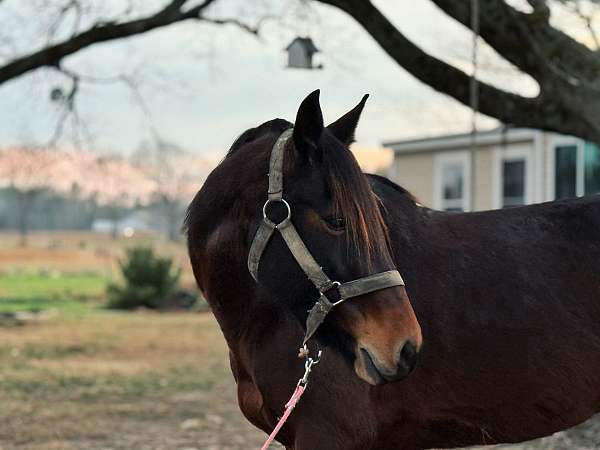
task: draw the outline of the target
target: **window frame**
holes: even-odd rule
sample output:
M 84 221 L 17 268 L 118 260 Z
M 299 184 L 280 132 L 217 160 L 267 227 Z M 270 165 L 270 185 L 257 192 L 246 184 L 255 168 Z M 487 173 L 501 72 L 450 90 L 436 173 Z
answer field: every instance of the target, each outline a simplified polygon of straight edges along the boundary
M 444 168 L 450 165 L 461 164 L 463 180 L 463 194 L 460 200 L 463 212 L 467 212 L 471 210 L 471 201 L 470 197 L 471 187 L 471 160 L 469 151 L 462 151 L 455 151 L 439 153 L 435 154 L 434 159 L 434 175 L 433 179 L 434 183 L 433 189 L 434 193 L 434 209 L 445 211 L 447 207 L 445 202 L 447 201 L 444 197 L 444 188 L 443 184 Z
M 551 181 L 551 199 L 556 201 L 556 151 L 557 147 L 566 146 L 576 146 L 576 171 L 575 176 L 576 178 L 575 197 L 581 197 L 585 195 L 585 157 L 584 153 L 585 147 L 585 141 L 577 138 L 564 136 L 552 139 L 550 149 L 550 155 L 551 168 L 549 173 Z
M 517 161 L 524 161 L 525 165 L 525 169 L 524 174 L 525 178 L 524 183 L 524 206 L 533 203 L 534 195 L 534 162 L 533 153 L 534 147 L 526 144 L 513 144 L 506 147 L 497 147 L 494 151 L 494 167 L 493 176 L 494 180 L 493 191 L 493 200 L 492 205 L 493 209 L 501 209 L 505 207 L 504 202 L 504 176 L 503 172 L 504 162 Z M 521 205 L 519 205 L 507 205 L 513 207 Z
M 527 158 L 503 158 L 501 170 L 502 171 L 501 202 L 501 208 L 522 206 L 527 204 Z M 523 180 L 518 181 L 522 185 L 522 190 L 521 195 L 513 197 L 506 197 L 506 180 L 507 182 L 506 172 L 507 164 L 520 164 L 519 169 L 523 170 L 518 174 L 523 176 Z M 508 204 L 507 199 L 515 201 L 515 203 Z

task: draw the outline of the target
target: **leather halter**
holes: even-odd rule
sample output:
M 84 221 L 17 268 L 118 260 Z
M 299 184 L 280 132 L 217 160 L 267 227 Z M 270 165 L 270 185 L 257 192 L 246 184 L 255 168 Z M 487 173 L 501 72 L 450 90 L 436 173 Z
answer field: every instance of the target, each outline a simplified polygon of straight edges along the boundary
M 306 322 L 306 330 L 303 345 L 309 340 L 323 322 L 328 313 L 335 307 L 348 299 L 391 287 L 404 285 L 403 279 L 397 270 L 385 271 L 347 282 L 341 283 L 330 279 L 311 254 L 299 235 L 291 220 L 291 206 L 283 197 L 283 168 L 284 150 L 287 142 L 294 132 L 292 127 L 281 134 L 272 148 L 270 159 L 268 197 L 263 207 L 263 219 L 256 233 L 248 255 L 248 268 L 253 278 L 257 281 L 258 269 L 261 257 L 274 232 L 278 230 L 296 261 L 304 272 L 320 293 L 319 298 L 309 312 Z M 275 223 L 269 219 L 267 212 L 269 205 L 280 202 L 287 208 L 287 217 L 279 223 Z M 339 295 L 339 300 L 331 302 L 324 293 L 336 287 Z

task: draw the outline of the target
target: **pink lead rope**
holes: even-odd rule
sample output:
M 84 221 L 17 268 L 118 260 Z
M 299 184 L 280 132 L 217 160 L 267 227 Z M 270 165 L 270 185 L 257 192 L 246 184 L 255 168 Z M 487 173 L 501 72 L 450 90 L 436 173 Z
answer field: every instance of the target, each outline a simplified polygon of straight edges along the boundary
M 285 406 L 285 411 L 283 415 L 279 420 L 277 424 L 268 438 L 261 448 L 261 450 L 267 450 L 286 421 L 295 407 L 305 390 L 305 386 L 299 384 L 294 391 L 290 399 Z
M 267 439 L 261 448 L 261 450 L 267 450 L 287 420 L 303 394 L 308 383 L 308 378 L 314 364 L 318 364 L 322 355 L 322 351 L 319 351 L 316 359 L 308 357 L 308 351 L 305 345 L 304 348 L 300 350 L 300 356 L 307 358 L 305 365 L 305 372 L 302 378 L 298 382 L 296 387 L 290 399 L 285 405 L 285 409 L 284 413 Z

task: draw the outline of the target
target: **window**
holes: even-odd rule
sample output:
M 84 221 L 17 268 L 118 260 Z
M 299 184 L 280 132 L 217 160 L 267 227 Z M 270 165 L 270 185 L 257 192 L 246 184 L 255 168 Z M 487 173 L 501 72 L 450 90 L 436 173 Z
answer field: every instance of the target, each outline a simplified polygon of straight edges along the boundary
M 587 141 L 584 146 L 584 194 L 587 195 L 596 193 L 600 193 L 600 147 Z
M 508 207 L 522 205 L 526 204 L 525 193 L 526 162 L 525 159 L 517 159 L 515 160 L 507 160 L 503 161 L 502 176 L 503 183 L 502 190 L 502 207 Z
M 587 142 L 581 142 L 564 145 L 559 145 L 555 147 L 555 198 L 558 199 L 600 193 L 600 149 L 597 145 Z
M 577 145 L 562 145 L 556 147 L 555 152 L 555 198 L 558 199 L 571 197 L 575 197 L 577 192 Z
M 535 145 L 526 141 L 525 143 L 512 143 L 509 145 L 500 145 L 495 147 L 493 151 L 493 156 L 494 160 L 493 164 L 491 185 L 492 189 L 492 208 L 496 209 L 519 206 L 529 204 L 534 200 L 534 163 Z M 487 179 L 482 181 L 487 183 Z
M 448 163 L 444 165 L 442 175 L 442 184 L 443 188 L 442 199 L 442 209 L 448 211 L 463 211 L 464 185 L 464 169 L 463 165 L 457 162 L 458 163 Z
M 450 153 L 443 153 L 436 155 L 435 160 L 434 188 L 435 194 L 435 202 L 434 206 L 438 209 L 446 211 L 465 211 L 469 209 L 469 177 L 470 173 L 469 156 L 469 152 L 454 152 Z

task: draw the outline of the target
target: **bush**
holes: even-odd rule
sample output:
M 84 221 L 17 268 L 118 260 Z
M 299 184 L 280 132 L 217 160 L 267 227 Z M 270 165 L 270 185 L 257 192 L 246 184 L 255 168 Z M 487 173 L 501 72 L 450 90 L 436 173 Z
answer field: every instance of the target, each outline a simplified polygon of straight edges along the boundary
M 176 291 L 181 272 L 180 268 L 174 268 L 172 259 L 156 256 L 153 249 L 149 247 L 135 247 L 127 250 L 126 258 L 119 263 L 124 281 L 124 285 L 111 284 L 106 288 L 109 301 L 108 306 L 112 308 L 127 309 L 142 307 L 157 309 L 167 306 L 171 297 Z

